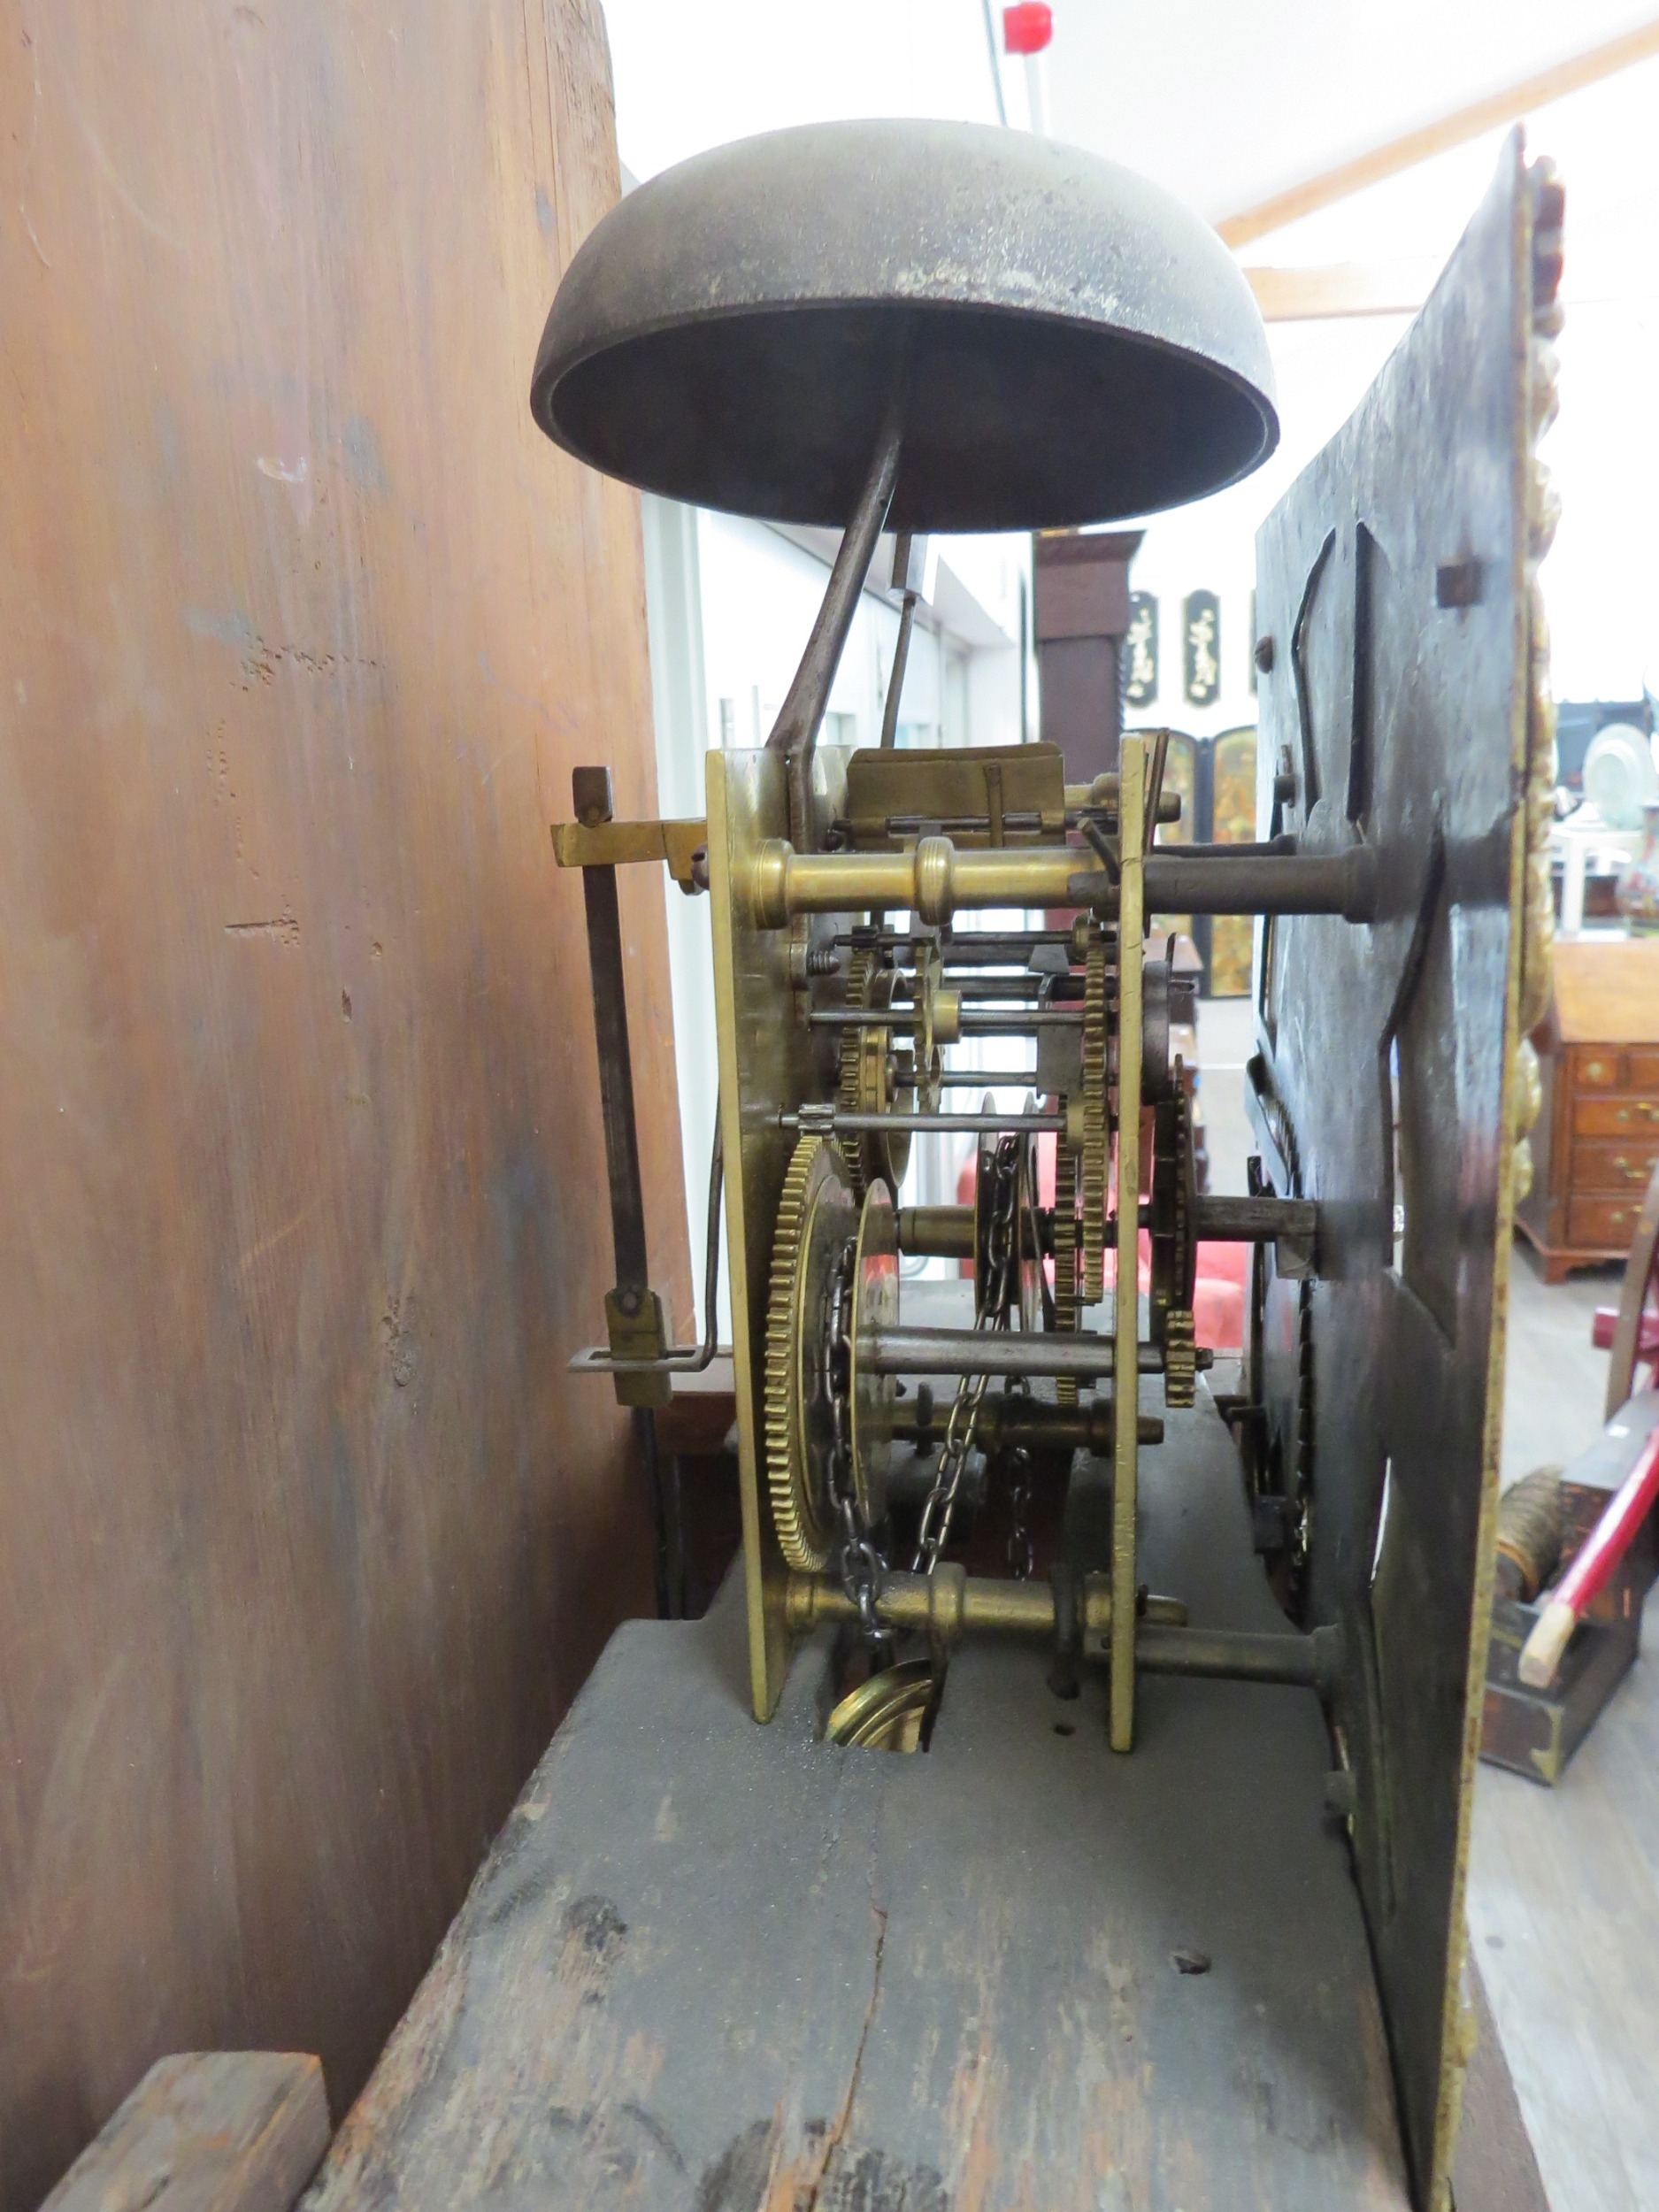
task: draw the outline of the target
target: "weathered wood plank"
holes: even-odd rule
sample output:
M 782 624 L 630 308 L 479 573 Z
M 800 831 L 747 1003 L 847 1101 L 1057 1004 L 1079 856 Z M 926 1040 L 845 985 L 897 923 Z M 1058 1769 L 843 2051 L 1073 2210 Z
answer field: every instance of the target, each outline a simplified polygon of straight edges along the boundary
M 1239 1684 L 1148 1679 L 1133 1756 L 1110 1753 L 1104 1682 L 1093 1671 L 1075 1704 L 1052 1698 L 1041 1649 L 971 1646 L 954 1659 L 931 1751 L 908 1758 L 819 1742 L 823 1652 L 804 1651 L 769 1727 L 747 1717 L 741 1591 L 730 1584 L 708 1621 L 620 1631 L 528 1787 L 306 2201 L 307 2212 L 439 2212 L 478 2203 L 759 2212 L 762 2205 L 915 2211 L 1018 2206 L 1169 2212 L 1404 2212 L 1409 2201 L 1369 1955 L 1344 1842 L 1321 1809 L 1329 1740 L 1312 1694 Z M 1251 1548 L 1236 1456 L 1206 1396 L 1143 1461 L 1146 1574 L 1215 1626 L 1283 1626 Z M 1208 1954 L 1208 1973 L 1178 1972 L 1180 1948 Z
M 315 2056 L 261 2052 L 173 2055 L 156 2062 L 43 2203 L 42 2212 L 288 2212 L 312 2175 L 329 2139 L 329 2119 L 320 2064 Z
M 1468 1989 L 1475 2022 L 1476 2043 L 1465 2073 L 1461 2127 L 1453 2168 L 1454 2212 L 1551 2212 L 1479 1970 L 1471 1956 L 1466 1971 Z
M 1532 2134 L 1552 2212 L 1646 2212 L 1659 2200 L 1659 2105 L 1655 2097 L 1655 2052 L 1659 2049 L 1659 1668 L 1652 1653 L 1659 1634 L 1659 1591 L 1645 1606 L 1645 1650 L 1601 1715 L 1558 1788 L 1549 1790 L 1485 1765 L 1479 1771 L 1469 1909 L 1472 1947 L 1481 1961 L 1494 2013 Z

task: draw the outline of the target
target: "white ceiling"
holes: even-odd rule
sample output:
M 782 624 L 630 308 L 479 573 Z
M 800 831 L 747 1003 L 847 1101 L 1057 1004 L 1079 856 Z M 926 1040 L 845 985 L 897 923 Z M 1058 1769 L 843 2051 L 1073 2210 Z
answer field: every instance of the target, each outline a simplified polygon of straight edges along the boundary
M 1056 0 L 1049 98 L 1053 134 L 1091 147 L 1156 178 L 1215 221 L 1295 182 L 1652 18 L 1655 7 L 1615 0 L 1395 0 L 1385 8 L 1352 0 L 1165 0 L 1150 6 L 1123 0 Z
M 1212 220 L 1654 16 L 1653 0 L 1394 0 L 1387 9 L 1337 0 L 1054 0 L 1055 40 L 1042 64 L 1048 128 L 1155 177 Z M 860 115 L 910 114 L 995 119 L 981 0 L 726 0 L 716 9 L 674 0 L 607 0 L 623 160 L 641 178 L 710 144 L 788 123 Z M 1003 63 L 1009 108 L 1017 119 L 1025 114 L 1023 68 Z
M 1214 220 L 1655 17 L 1659 0 L 1394 0 L 1387 8 L 1336 0 L 1054 0 L 1056 39 L 1041 65 L 1048 127 L 1151 175 Z M 1568 189 L 1562 420 L 1548 442 L 1566 513 L 1548 572 L 1559 684 L 1564 696 L 1630 696 L 1659 669 L 1659 438 L 1650 366 L 1659 349 L 1659 58 L 1545 107 L 1527 120 L 1529 147 L 1556 157 Z M 607 0 L 623 160 L 641 178 L 725 140 L 794 122 L 879 114 L 995 119 L 981 0 L 723 0 L 717 11 L 674 0 Z M 1355 404 L 1408 318 L 1272 326 L 1286 438 L 1279 457 L 1248 484 L 1157 524 L 1146 550 L 1213 585 L 1234 551 L 1242 568 L 1259 516 Z M 1411 260 L 1425 283 L 1455 242 L 1490 180 L 1502 133 L 1497 131 L 1251 243 L 1240 257 L 1258 263 Z M 1002 65 L 1010 120 L 1028 116 L 1024 65 Z

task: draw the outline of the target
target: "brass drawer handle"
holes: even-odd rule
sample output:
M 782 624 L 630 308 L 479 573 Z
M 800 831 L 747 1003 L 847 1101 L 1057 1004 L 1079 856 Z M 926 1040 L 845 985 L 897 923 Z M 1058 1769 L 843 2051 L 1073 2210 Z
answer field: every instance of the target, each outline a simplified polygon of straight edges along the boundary
M 1615 1156 L 1611 1164 L 1629 1181 L 1643 1180 L 1651 1171 L 1651 1163 L 1638 1163 L 1633 1164 L 1624 1156 Z

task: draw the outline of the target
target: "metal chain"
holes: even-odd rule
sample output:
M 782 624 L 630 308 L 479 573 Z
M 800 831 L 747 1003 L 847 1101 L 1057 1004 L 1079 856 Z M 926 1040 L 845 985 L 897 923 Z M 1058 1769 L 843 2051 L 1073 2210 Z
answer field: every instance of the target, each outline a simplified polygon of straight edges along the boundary
M 1017 1301 L 1019 1254 L 1016 1219 L 1021 1134 L 1007 1132 L 999 1137 L 992 1164 L 995 1194 L 987 1239 L 987 1264 L 973 1323 L 975 1332 L 1006 1330 L 1012 1304 Z M 988 1375 L 964 1374 L 960 1380 L 947 1424 L 939 1467 L 923 1509 L 911 1572 L 931 1574 L 948 1538 L 964 1471 L 974 1444 L 980 1409 L 989 1381 Z
M 1034 1564 L 1034 1548 L 1028 1521 L 1031 1496 L 1031 1455 L 1025 1448 L 1016 1448 L 1010 1455 L 1010 1525 L 1006 1553 L 1008 1565 L 1014 1578 L 1022 1581 L 1031 1578 Z
M 862 1634 L 872 1647 L 887 1638 L 876 1611 L 887 1564 L 859 1518 L 852 1478 L 850 1399 L 852 1288 L 856 1251 L 856 1238 L 849 1238 L 844 1245 L 830 1286 L 828 1323 L 824 1337 L 824 1381 L 832 1418 L 832 1446 L 829 1471 L 831 1500 L 841 1530 L 841 1569 L 843 1589 L 857 1612 Z

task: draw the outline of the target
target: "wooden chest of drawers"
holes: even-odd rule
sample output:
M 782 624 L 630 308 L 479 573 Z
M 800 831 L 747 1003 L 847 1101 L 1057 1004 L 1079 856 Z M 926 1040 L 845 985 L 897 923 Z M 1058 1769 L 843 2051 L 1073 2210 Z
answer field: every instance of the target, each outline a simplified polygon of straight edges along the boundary
M 1659 1156 L 1659 941 L 1578 940 L 1556 946 L 1555 1002 L 1534 1039 L 1543 1078 L 1544 1102 L 1532 1137 L 1533 1188 L 1517 1210 L 1517 1225 L 1539 1250 L 1548 1282 L 1560 1281 L 1571 1268 L 1624 1257 L 1649 1177 Z

